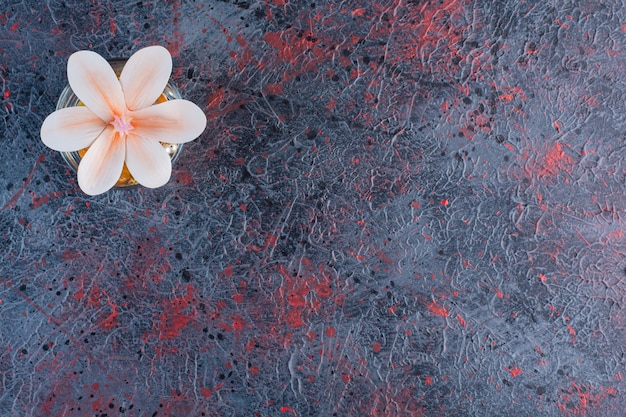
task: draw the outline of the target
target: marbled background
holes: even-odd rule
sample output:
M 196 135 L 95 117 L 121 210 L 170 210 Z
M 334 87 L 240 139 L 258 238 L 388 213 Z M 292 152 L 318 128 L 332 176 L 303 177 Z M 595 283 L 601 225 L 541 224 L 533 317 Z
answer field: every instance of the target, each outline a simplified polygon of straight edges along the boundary
M 626 416 L 625 349 L 626 334 L 625 137 L 626 4 L 620 0 L 408 0 L 346 1 L 252 0 L 248 1 L 0 0 L 0 20 L 0 416 Z M 92 49 L 107 58 L 124 57 L 153 43 L 167 47 L 174 57 L 173 83 L 205 111 L 210 122 L 202 137 L 185 146 L 168 185 L 158 189 L 114 190 L 94 198 L 84 195 L 60 155 L 41 144 L 38 130 L 66 84 L 66 60 L 75 50 Z

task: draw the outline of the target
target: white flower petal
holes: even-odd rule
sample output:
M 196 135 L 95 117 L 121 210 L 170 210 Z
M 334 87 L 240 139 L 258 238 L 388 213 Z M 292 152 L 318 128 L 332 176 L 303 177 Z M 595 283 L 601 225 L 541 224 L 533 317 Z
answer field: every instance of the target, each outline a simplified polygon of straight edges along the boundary
M 125 155 L 125 139 L 120 135 L 114 132 L 113 128 L 109 125 L 96 139 L 80 162 L 77 173 L 79 186 L 86 194 L 93 195 L 101 194 L 113 187 L 120 177 L 123 167 Z
M 78 98 L 92 111 L 105 121 L 110 122 L 115 114 L 122 114 L 126 109 L 121 85 L 109 63 L 102 57 L 93 51 L 80 51 L 71 55 L 68 61 L 67 75 L 70 86 Z
M 171 161 L 169 156 L 164 148 L 159 142 L 141 137 L 131 133 L 128 137 L 126 143 L 126 163 L 129 170 L 137 182 L 146 187 L 151 188 L 159 187 L 168 182 L 171 174 Z
M 173 100 L 128 113 L 133 121 L 134 128 L 133 133 L 139 136 L 162 142 L 171 143 L 184 143 L 195 139 L 204 131 L 207 121 L 205 114 L 198 106 L 191 102 L 186 100 Z
M 44 121 L 40 130 L 42 142 L 47 146 L 57 151 L 64 152 L 76 151 L 90 146 L 106 127 L 106 123 L 90 110 L 86 107 L 71 107 L 58 110 L 50 114 Z
M 166 86 L 172 71 L 172 61 L 171 56 L 167 49 L 160 46 L 152 46 L 141 49 L 131 56 L 125 65 L 120 76 L 120 80 L 125 98 L 126 104 L 129 110 L 138 110 L 149 106 L 153 104 L 161 94 Z

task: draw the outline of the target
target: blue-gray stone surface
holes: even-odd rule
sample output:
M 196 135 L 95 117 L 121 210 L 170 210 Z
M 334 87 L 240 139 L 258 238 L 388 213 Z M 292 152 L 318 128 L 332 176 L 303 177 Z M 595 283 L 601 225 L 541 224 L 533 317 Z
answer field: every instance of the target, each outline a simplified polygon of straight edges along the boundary
M 35 416 L 613 416 L 626 415 L 625 350 L 626 334 L 625 139 L 626 8 L 623 1 L 535 0 L 225 1 L 1 0 L 0 17 L 0 416 Z M 60 154 L 42 145 L 38 130 L 67 83 L 66 61 L 75 50 L 92 49 L 106 58 L 127 57 L 140 48 L 156 44 L 166 46 L 174 57 L 172 80 L 185 98 L 201 106 L 210 121 L 204 135 L 185 146 L 168 184 L 158 189 L 113 190 L 94 198 L 84 194 Z

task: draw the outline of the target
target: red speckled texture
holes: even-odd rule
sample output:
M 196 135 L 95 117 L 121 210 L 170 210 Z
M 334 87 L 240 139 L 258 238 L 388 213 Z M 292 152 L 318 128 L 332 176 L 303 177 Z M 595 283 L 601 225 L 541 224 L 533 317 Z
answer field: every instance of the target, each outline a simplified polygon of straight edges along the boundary
M 0 256 L 0 416 L 54 417 L 89 416 L 419 417 L 446 416 L 626 416 L 625 356 L 626 324 L 625 158 L 626 8 L 622 1 L 558 0 L 417 0 L 343 1 L 231 0 L 227 1 L 3 0 L 0 4 Z M 185 146 L 168 185 L 157 189 L 113 190 L 96 198 L 84 195 L 60 155 L 41 144 L 38 130 L 66 84 L 66 60 L 75 50 L 92 49 L 107 58 L 125 57 L 153 43 L 167 47 L 174 57 L 173 84 L 208 115 L 208 127 L 200 138 Z

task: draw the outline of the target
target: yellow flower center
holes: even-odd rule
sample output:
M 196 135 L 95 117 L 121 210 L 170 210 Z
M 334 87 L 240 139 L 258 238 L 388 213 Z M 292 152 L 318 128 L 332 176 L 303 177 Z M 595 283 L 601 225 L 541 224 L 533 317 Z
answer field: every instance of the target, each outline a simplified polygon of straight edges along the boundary
M 119 132 L 121 134 L 125 135 L 135 128 L 131 123 L 132 119 L 131 118 L 127 118 L 125 113 L 121 115 L 115 115 L 114 120 L 110 123 L 113 127 L 115 132 Z

